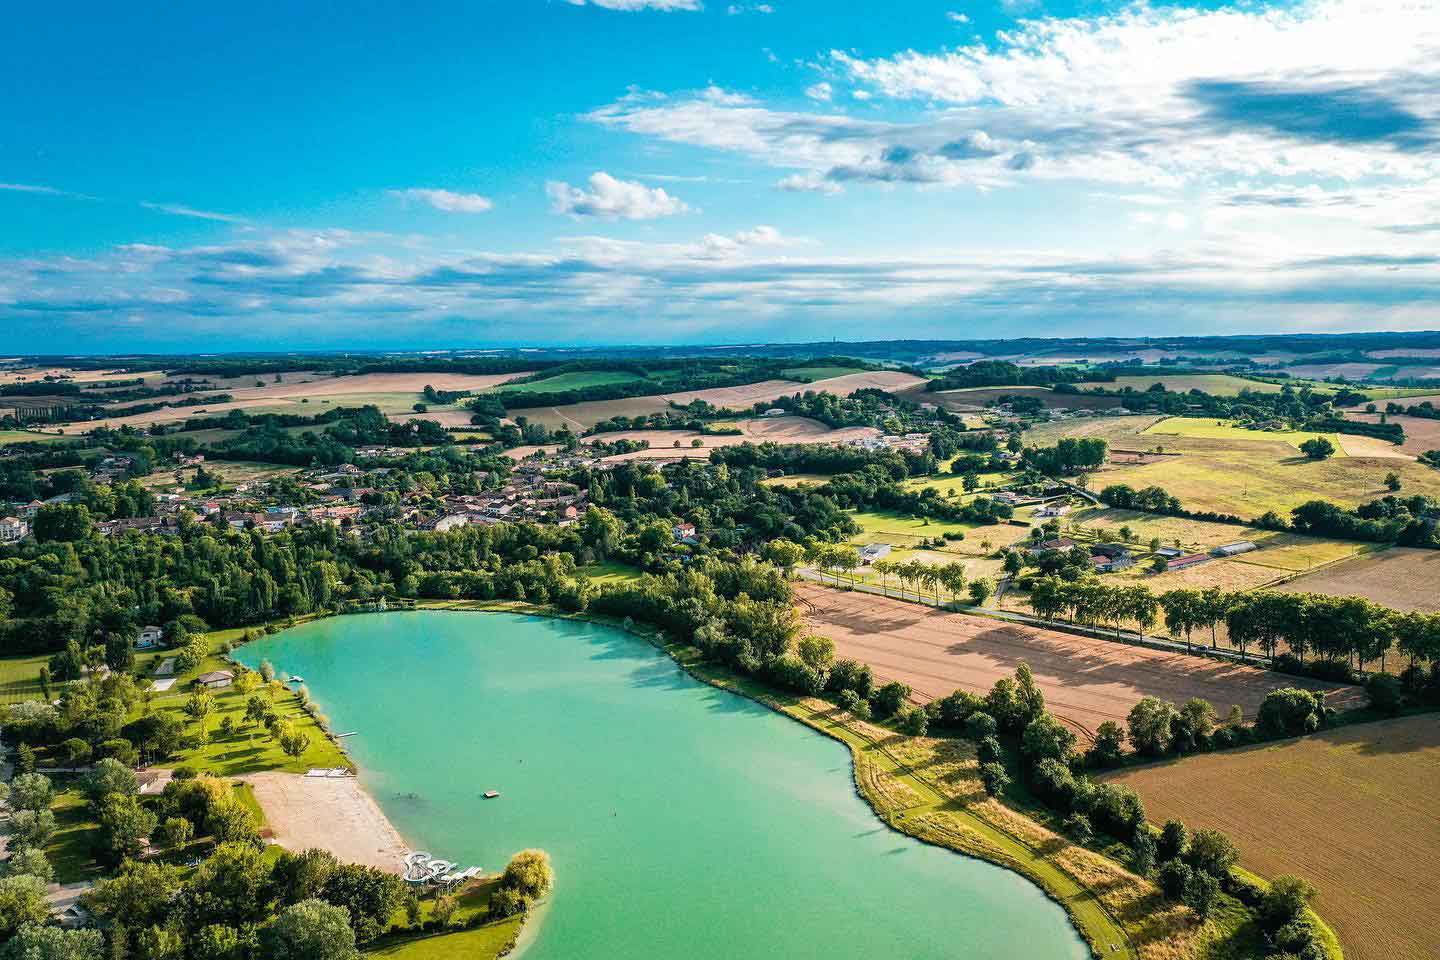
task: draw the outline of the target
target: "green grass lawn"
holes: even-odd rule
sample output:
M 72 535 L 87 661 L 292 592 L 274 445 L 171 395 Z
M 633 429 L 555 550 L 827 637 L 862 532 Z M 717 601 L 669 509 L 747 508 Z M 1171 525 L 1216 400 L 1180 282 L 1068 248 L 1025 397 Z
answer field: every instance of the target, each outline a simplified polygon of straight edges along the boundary
M 68 883 L 95 878 L 101 871 L 101 865 L 94 859 L 93 852 L 99 838 L 99 824 L 93 820 L 88 802 L 78 789 L 63 787 L 64 782 L 74 778 L 52 777 L 57 792 L 50 808 L 56 818 L 57 830 L 51 841 L 46 845 L 45 852 L 54 867 L 57 882 Z
M 0 658 L 0 704 L 10 704 L 42 697 L 42 692 L 38 679 L 40 667 L 49 662 L 50 654 L 41 655 Z
M 531 382 L 504 384 L 491 388 L 490 392 L 518 392 L 541 393 L 560 392 L 598 386 L 632 382 L 643 378 L 634 373 L 618 371 L 581 371 L 562 373 L 555 376 Z
M 579 566 L 576 572 L 585 574 L 597 585 L 628 582 L 636 580 L 641 576 L 641 571 L 626 564 L 615 561 L 606 561 Z
M 517 916 L 470 929 L 445 934 L 413 936 L 401 933 L 387 937 L 363 952 L 364 956 L 401 958 L 405 960 L 431 960 L 436 957 L 445 960 L 488 960 L 505 954 L 513 946 L 524 920 Z M 466 924 L 487 911 L 491 894 L 497 889 L 499 880 L 497 876 L 488 878 L 467 888 L 457 896 L 458 906 L 453 923 Z M 421 922 L 429 920 L 433 913 L 434 899 L 421 899 Z M 407 927 L 410 919 L 401 910 L 392 921 L 392 926 Z

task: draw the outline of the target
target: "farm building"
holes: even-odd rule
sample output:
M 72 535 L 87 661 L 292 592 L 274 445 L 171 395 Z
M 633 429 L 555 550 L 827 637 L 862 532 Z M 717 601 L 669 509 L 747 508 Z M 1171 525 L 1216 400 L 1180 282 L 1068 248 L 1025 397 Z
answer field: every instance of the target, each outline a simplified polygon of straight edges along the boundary
M 1192 553 L 1194 554 L 1183 555 L 1172 559 L 1168 559 L 1167 570 L 1172 571 L 1182 569 L 1208 561 L 1212 557 L 1203 553 Z
M 870 565 L 891 553 L 892 547 L 888 544 L 877 543 L 866 545 L 860 548 L 859 552 L 862 565 Z
M 1155 555 L 1169 560 L 1173 560 L 1185 555 L 1184 551 L 1178 548 L 1168 547 L 1159 547 L 1154 552 Z
M 1220 546 L 1211 551 L 1212 555 L 1218 557 L 1230 557 L 1254 551 L 1258 549 L 1258 545 L 1251 541 L 1238 541 L 1233 543 Z
M 1097 553 L 1091 555 L 1090 561 L 1096 573 L 1103 573 L 1130 568 L 1134 565 L 1134 561 L 1127 551 L 1113 556 Z
M 1075 541 L 1067 538 L 1056 538 L 1038 542 L 1026 550 L 1030 555 L 1038 555 L 1051 550 L 1064 551 L 1069 550 L 1077 545 Z

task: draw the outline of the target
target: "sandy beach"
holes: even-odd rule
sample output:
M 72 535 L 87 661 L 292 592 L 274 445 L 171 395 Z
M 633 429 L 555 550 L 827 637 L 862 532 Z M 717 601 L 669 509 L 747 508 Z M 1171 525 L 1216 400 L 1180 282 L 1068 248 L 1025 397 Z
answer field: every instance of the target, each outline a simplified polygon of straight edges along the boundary
M 277 842 L 289 850 L 319 848 L 329 851 L 342 861 L 363 864 L 396 874 L 403 873 L 402 858 L 410 849 L 375 801 L 354 777 L 324 778 L 277 772 L 262 772 L 240 778 L 251 784 Z

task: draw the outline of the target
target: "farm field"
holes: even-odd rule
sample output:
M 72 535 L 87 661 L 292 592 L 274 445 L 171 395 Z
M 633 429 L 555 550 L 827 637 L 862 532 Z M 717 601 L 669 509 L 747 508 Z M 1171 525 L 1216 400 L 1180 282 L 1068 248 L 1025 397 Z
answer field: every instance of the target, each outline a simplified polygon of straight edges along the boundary
M 1154 445 L 1138 438 L 1144 430 L 1162 418 L 1154 414 L 1140 415 L 1080 417 L 1072 419 L 1040 423 L 1026 429 L 1022 436 L 1025 445 L 1044 446 L 1054 445 L 1059 439 L 1066 437 L 1094 437 L 1104 439 L 1113 447 L 1132 448 Z
M 1284 442 L 1298 449 L 1300 444 L 1314 438 L 1321 437 L 1328 439 L 1339 448 L 1339 439 L 1337 435 L 1300 431 L 1270 431 L 1252 430 L 1208 418 L 1168 417 L 1152 425 L 1143 431 L 1143 436 L 1153 436 L 1157 435 L 1191 437 L 1242 442 Z
M 1237 396 L 1244 390 L 1259 393 L 1278 393 L 1281 389 L 1280 385 L 1227 374 L 1190 374 L 1192 375 L 1118 376 L 1113 383 L 1103 385 L 1118 390 L 1127 387 L 1143 392 L 1155 383 L 1160 382 L 1171 392 L 1187 392 L 1195 388 L 1213 396 Z
M 388 414 L 410 414 L 415 403 L 423 401 L 423 387 L 428 384 L 438 389 L 479 391 L 525 374 L 475 375 L 438 373 L 376 373 L 356 376 L 318 378 L 310 380 L 295 378 L 254 386 L 226 388 L 233 400 L 207 405 L 163 408 L 147 413 L 65 425 L 68 432 L 87 432 L 105 426 L 116 428 L 127 425 L 139 428 L 158 423 L 175 423 L 198 417 L 218 416 L 235 409 L 256 413 L 291 413 L 314 416 L 333 406 L 357 406 L 373 404 Z M 233 378 L 254 383 L 258 378 Z M 469 423 L 467 410 L 464 423 Z
M 651 445 L 649 449 L 606 457 L 607 462 L 630 460 L 660 460 L 708 457 L 711 449 L 748 443 L 812 443 L 833 444 L 880 435 L 877 429 L 866 427 L 833 429 L 818 421 L 805 417 L 754 418 L 736 421 L 733 425 L 742 430 L 740 434 L 712 435 L 686 430 L 635 430 L 598 434 L 588 440 L 616 443 L 621 440 L 646 441 Z
M 64 437 L 53 434 L 38 433 L 24 430 L 0 430 L 0 445 L 6 444 L 38 442 L 43 443 L 52 443 L 65 440 Z
M 574 390 L 590 387 L 632 382 L 643 378 L 635 373 L 616 371 L 578 371 L 561 373 L 555 376 L 535 381 L 522 383 L 505 383 L 487 388 L 487 392 L 502 392 L 518 391 L 538 393 L 547 393 Z M 517 375 L 510 375 L 511 380 Z
M 784 377 L 802 381 L 812 381 L 836 378 L 866 372 L 859 368 L 843 366 L 804 366 L 800 367 L 788 368 L 780 372 Z
M 1183 455 L 1141 465 L 1111 464 L 1091 476 L 1092 490 L 1123 482 L 1137 489 L 1159 485 L 1178 498 L 1187 509 L 1229 514 L 1249 519 L 1272 510 L 1283 513 L 1311 499 L 1324 499 L 1350 507 L 1388 494 L 1383 481 L 1392 470 L 1400 476 L 1406 493 L 1440 494 L 1440 472 L 1412 461 L 1390 458 L 1336 456 L 1320 462 L 1303 458 L 1289 442 L 1271 439 L 1239 440 L 1185 436 L 1163 437 L 1148 434 L 1142 441 L 1164 440 L 1165 450 Z
M 1276 588 L 1288 592 L 1318 593 L 1334 596 L 1361 596 L 1388 607 L 1409 611 L 1440 612 L 1440 552 L 1418 548 L 1395 547 L 1349 560 L 1291 581 Z
M 919 389 L 907 391 L 906 397 L 916 402 L 931 402 L 954 411 L 973 411 L 983 409 L 989 403 L 1010 396 L 1034 397 L 1050 408 L 1105 409 L 1120 406 L 1120 398 L 1063 393 L 1058 393 L 1046 387 L 1026 386 L 1011 386 L 1007 387 L 984 387 L 928 392 Z
M 1440 420 L 1402 415 L 1387 415 L 1387 422 L 1401 426 L 1406 435 L 1406 439 L 1402 445 L 1390 449 L 1415 456 L 1440 448 Z M 1350 418 L 1374 423 L 1379 421 L 1380 415 L 1351 411 L 1347 414 Z M 1435 402 L 1440 403 L 1440 398 L 1433 398 Z
M 1440 790 L 1440 725 L 1432 715 L 1353 725 L 1279 743 L 1198 756 L 1105 776 L 1139 791 L 1152 823 L 1178 816 L 1192 827 L 1221 829 L 1234 840 L 1242 853 L 1241 865 L 1266 877 L 1292 872 L 1310 881 L 1320 890 L 1315 909 L 1334 927 L 1350 960 L 1421 960 L 1440 956 L 1440 926 L 1433 921 L 1440 906 L 1440 819 L 1436 818 L 1432 801 Z
M 737 387 L 690 391 L 604 401 L 588 401 L 577 404 L 526 409 L 520 412 L 531 421 L 555 430 L 565 424 L 577 433 L 616 416 L 634 417 L 667 411 L 673 403 L 684 404 L 699 399 L 721 408 L 744 410 L 758 403 L 809 391 L 824 392 L 845 396 L 859 389 L 876 388 L 892 391 L 905 390 L 924 383 L 921 378 L 894 371 L 875 371 L 851 374 L 804 383 L 786 380 L 771 380 Z
M 1019 661 L 1027 661 L 1045 693 L 1049 709 L 1087 739 L 1103 720 L 1122 722 L 1137 701 L 1148 694 L 1179 703 L 1196 696 L 1209 700 L 1222 715 L 1234 703 L 1252 718 L 1264 697 L 1274 689 L 1295 685 L 1328 692 L 1328 702 L 1335 707 L 1359 706 L 1365 698 L 1359 689 L 1280 675 L 1262 670 L 964 614 L 948 613 L 918 604 L 802 583 L 796 588 L 809 630 L 834 640 L 837 655 L 869 663 L 879 678 L 902 681 L 927 698 L 944 697 L 958 688 L 984 694 L 1000 676 L 1012 674 Z

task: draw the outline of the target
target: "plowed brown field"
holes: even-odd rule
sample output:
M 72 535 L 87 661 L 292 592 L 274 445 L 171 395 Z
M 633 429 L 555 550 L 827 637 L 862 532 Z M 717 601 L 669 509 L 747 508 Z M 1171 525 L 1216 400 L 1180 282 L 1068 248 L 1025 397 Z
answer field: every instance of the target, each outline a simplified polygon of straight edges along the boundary
M 1337 563 L 1274 588 L 1283 592 L 1315 593 L 1337 596 L 1362 596 L 1382 605 L 1402 610 L 1434 612 L 1440 611 L 1440 595 L 1436 588 L 1440 581 L 1440 552 L 1418 548 L 1397 547 Z
M 1326 691 L 1332 707 L 1358 706 L 1365 698 L 1358 688 L 1305 680 L 1255 668 L 956 613 L 859 592 L 841 591 L 803 582 L 796 587 L 810 631 L 834 640 L 837 655 L 870 664 L 877 676 L 906 683 L 924 697 L 941 698 L 958 689 L 984 694 L 1000 676 L 1011 675 L 1020 661 L 1028 663 L 1045 694 L 1049 710 L 1088 740 L 1099 723 L 1109 719 L 1123 724 L 1132 706 L 1144 696 L 1155 696 L 1179 704 L 1195 696 L 1209 700 L 1222 715 L 1235 703 L 1251 718 L 1269 691 L 1292 686 Z
M 1243 865 L 1266 877 L 1289 872 L 1305 878 L 1318 887 L 1317 912 L 1336 929 L 1349 960 L 1432 960 L 1440 952 L 1440 806 L 1440 718 L 1426 715 L 1374 723 L 1360 724 L 1276 744 L 1192 757 L 1176 762 L 1133 769 L 1106 777 L 1138 790 L 1154 823 L 1177 816 L 1193 827 L 1218 828 L 1231 836 L 1241 851 Z

